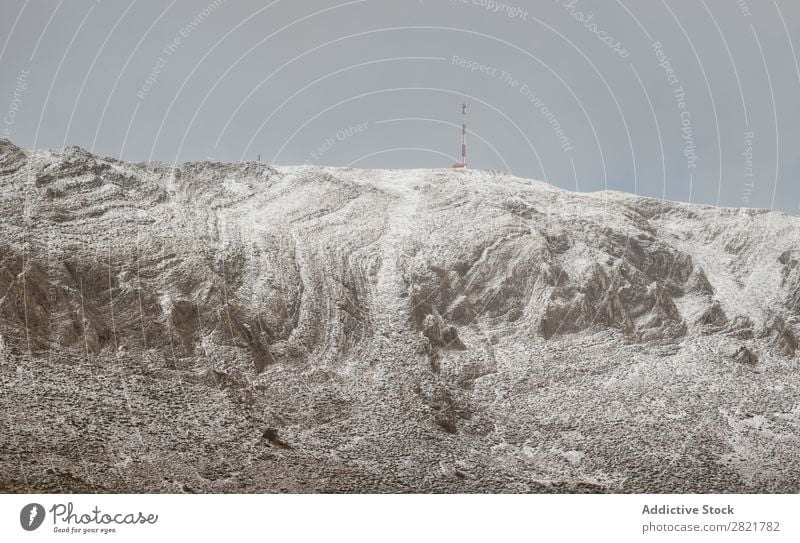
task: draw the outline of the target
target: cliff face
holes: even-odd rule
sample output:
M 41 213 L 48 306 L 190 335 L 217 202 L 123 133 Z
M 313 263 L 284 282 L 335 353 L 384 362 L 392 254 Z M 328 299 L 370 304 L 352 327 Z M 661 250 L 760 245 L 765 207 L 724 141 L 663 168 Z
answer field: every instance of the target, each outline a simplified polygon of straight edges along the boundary
M 795 492 L 800 490 L 800 382 L 797 353 L 800 324 L 800 221 L 780 214 L 683 205 L 613 193 L 577 194 L 500 174 L 442 170 L 380 171 L 307 167 L 275 168 L 259 164 L 128 164 L 78 150 L 28 152 L 0 140 L 0 397 L 7 416 L 0 419 L 0 491 L 240 491 L 432 491 Z

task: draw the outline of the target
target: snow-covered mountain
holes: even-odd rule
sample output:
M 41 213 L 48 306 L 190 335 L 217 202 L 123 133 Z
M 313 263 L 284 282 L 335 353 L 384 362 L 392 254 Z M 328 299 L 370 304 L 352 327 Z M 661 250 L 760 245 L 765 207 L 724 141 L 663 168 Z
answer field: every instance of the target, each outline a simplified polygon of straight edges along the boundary
M 0 403 L 0 491 L 251 492 L 800 492 L 800 373 L 797 335 L 800 325 L 800 220 L 774 212 L 686 205 L 610 192 L 579 194 L 499 173 L 444 170 L 367 170 L 309 167 L 272 167 L 257 163 L 134 164 L 98 157 L 73 146 L 62 151 L 26 151 L 0 139 Z

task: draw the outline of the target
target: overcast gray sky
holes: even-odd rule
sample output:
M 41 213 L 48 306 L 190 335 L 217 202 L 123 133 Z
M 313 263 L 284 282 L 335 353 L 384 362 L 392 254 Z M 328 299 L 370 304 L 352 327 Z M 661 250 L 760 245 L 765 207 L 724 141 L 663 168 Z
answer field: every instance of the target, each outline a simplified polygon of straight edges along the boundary
M 189 1 L 3 0 L 0 4 L 0 135 L 26 148 L 54 148 L 75 144 L 98 153 L 135 161 L 254 160 L 260 154 L 264 162 L 387 168 L 448 167 L 459 157 L 459 102 L 464 95 L 469 105 L 468 162 L 472 168 L 498 169 L 584 192 L 606 188 L 683 201 L 777 209 L 797 215 L 800 208 L 799 164 L 800 98 L 800 3 L 792 0 L 361 0 Z

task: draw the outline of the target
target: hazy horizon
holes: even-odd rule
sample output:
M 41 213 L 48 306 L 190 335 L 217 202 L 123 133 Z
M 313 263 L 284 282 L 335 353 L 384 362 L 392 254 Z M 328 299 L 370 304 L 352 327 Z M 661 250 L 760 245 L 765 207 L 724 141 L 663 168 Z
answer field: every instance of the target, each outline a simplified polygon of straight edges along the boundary
M 132 161 L 184 162 L 257 160 L 280 165 L 312 164 L 372 168 L 446 168 L 460 159 L 460 102 L 468 102 L 468 160 L 470 168 L 502 171 L 578 191 L 614 190 L 678 201 L 734 207 L 745 206 L 800 213 L 799 157 L 793 151 L 800 138 L 800 69 L 795 46 L 800 28 L 800 5 L 783 0 L 760 3 L 742 0 L 550 1 L 430 0 L 387 3 L 373 0 L 244 3 L 227 0 L 174 0 L 168 4 L 73 2 L 14 0 L 0 5 L 0 104 L 3 116 L 0 135 L 23 148 L 60 148 L 74 144 L 94 153 Z

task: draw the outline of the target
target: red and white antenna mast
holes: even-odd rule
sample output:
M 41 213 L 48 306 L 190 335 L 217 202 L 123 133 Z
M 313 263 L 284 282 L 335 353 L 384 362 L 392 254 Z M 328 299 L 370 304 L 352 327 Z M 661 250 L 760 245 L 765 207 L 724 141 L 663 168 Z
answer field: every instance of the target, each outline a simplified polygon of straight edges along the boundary
M 462 101 L 462 122 L 461 145 L 461 162 L 453 165 L 453 168 L 460 169 L 467 169 L 466 152 L 467 109 L 466 101 Z

